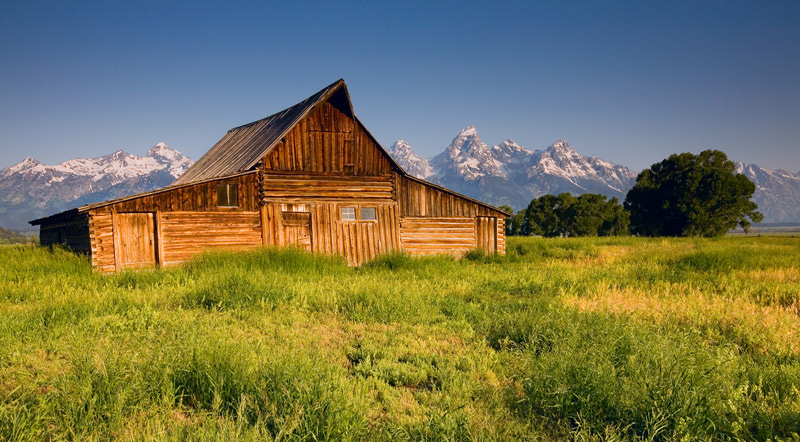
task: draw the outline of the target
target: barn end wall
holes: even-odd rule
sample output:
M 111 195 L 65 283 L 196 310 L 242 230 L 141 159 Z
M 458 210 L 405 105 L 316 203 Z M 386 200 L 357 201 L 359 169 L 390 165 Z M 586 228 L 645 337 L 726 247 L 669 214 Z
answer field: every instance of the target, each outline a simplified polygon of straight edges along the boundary
M 505 254 L 505 214 L 496 210 L 421 181 L 397 175 L 399 205 L 401 210 L 400 225 L 400 236 L 402 249 L 408 253 L 424 255 L 442 253 L 460 256 L 473 249 L 481 249 L 487 252 Z M 490 235 L 487 229 L 491 226 L 492 231 L 496 232 L 496 236 Z
M 74 216 L 61 220 L 50 223 L 44 223 L 40 225 L 40 245 L 45 246 L 62 245 L 68 247 L 76 252 L 84 254 L 89 254 L 91 250 L 89 238 L 89 222 L 88 217 L 84 214 L 75 214 Z

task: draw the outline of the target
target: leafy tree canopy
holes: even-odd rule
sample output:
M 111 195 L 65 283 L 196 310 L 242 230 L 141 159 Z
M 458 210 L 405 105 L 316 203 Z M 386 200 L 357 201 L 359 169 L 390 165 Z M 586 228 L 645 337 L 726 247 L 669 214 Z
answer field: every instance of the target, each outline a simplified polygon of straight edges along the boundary
M 764 218 L 757 210 L 757 205 L 750 200 L 755 190 L 755 185 L 744 175 L 734 173 L 735 167 L 723 151 L 707 150 L 697 155 L 690 153 L 674 154 L 640 173 L 634 187 L 628 192 L 624 206 L 630 213 L 631 232 L 646 236 L 720 236 L 738 225 L 748 229 L 750 221 L 759 222 Z
M 562 193 L 557 196 L 548 195 L 532 200 L 527 209 L 519 215 L 522 219 L 516 223 L 519 231 L 513 233 L 524 235 L 539 235 L 547 237 L 566 236 L 606 236 L 627 234 L 629 218 L 627 213 L 615 197 L 608 201 L 605 195 L 593 194 L 583 194 L 577 197 L 573 196 L 569 193 Z

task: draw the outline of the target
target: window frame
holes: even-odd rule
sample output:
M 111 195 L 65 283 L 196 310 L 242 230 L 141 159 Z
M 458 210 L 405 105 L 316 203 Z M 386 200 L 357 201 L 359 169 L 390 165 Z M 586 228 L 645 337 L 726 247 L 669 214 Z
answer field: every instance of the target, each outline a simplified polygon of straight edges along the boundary
M 377 214 L 378 216 L 378 206 L 368 205 L 352 204 L 354 205 L 339 205 L 339 220 L 342 222 L 373 222 L 377 223 L 378 221 Z M 364 219 L 362 211 L 365 209 L 371 209 L 375 217 L 371 219 Z M 346 209 L 353 209 L 352 218 L 345 218 L 344 213 Z
M 355 206 L 341 206 L 340 209 L 340 219 L 343 221 L 357 221 L 357 207 Z M 348 214 L 348 217 L 345 217 L 345 210 L 347 209 L 351 209 L 352 211 L 352 218 L 349 217 L 350 214 Z
M 217 183 L 216 189 L 217 191 L 217 199 L 216 203 L 218 208 L 227 208 L 231 209 L 239 207 L 238 202 L 238 183 Z M 224 192 L 226 201 L 225 202 L 229 204 L 223 204 L 220 200 L 221 190 L 224 186 L 225 190 Z M 233 195 L 231 195 L 231 189 L 233 189 Z M 230 205 L 231 202 L 234 205 Z
M 377 208 L 372 206 L 368 206 L 364 207 L 359 207 L 359 214 L 360 220 L 365 221 L 377 221 Z M 372 218 L 364 218 L 364 211 L 366 210 L 371 210 L 372 212 Z

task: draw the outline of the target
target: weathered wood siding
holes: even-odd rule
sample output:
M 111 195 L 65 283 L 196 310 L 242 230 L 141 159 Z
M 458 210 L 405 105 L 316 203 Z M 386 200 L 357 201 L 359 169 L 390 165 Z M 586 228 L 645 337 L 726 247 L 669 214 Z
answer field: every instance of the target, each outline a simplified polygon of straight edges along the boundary
M 500 212 L 478 204 L 465 198 L 446 192 L 435 187 L 406 177 L 398 176 L 396 179 L 398 183 L 398 198 L 401 208 L 401 216 L 424 217 L 467 217 L 472 218 L 476 216 L 504 216 Z
M 264 205 L 261 210 L 261 220 L 263 224 L 265 245 L 284 246 L 293 246 L 292 238 L 287 237 L 283 219 L 288 213 L 308 213 L 310 217 L 311 233 L 311 250 L 315 253 L 344 256 L 350 264 L 358 265 L 373 259 L 378 255 L 399 251 L 399 227 L 397 205 L 393 202 L 343 201 L 337 202 L 297 203 L 281 202 L 271 202 Z M 342 220 L 341 215 L 341 207 L 353 207 L 358 217 L 362 208 L 375 208 L 376 220 Z
M 505 244 L 505 218 L 497 218 L 497 254 L 505 255 L 506 251 Z
M 262 202 L 279 199 L 285 201 L 290 200 L 300 202 L 332 200 L 348 200 L 391 201 L 393 194 L 392 175 L 368 176 L 370 177 L 313 174 L 277 173 L 262 173 L 260 180 Z
M 154 268 L 157 261 L 157 253 L 156 214 L 151 212 L 137 212 L 135 213 L 116 213 L 112 215 L 113 227 L 115 234 L 114 242 L 115 260 L 118 269 Z
M 174 188 L 112 204 L 93 209 L 95 213 L 119 212 L 192 211 L 217 212 L 242 211 L 258 211 L 258 195 L 257 174 L 252 173 L 225 179 L 221 179 Z M 222 207 L 217 207 L 217 184 L 237 184 L 238 207 L 234 208 Z
M 297 124 L 266 156 L 263 162 L 264 168 L 268 170 L 319 173 L 339 173 L 353 175 L 389 175 L 393 169 L 385 153 L 379 148 L 357 122 L 326 102 Z
M 57 245 L 64 245 L 79 253 L 90 253 L 91 249 L 91 244 L 89 238 L 89 222 L 88 217 L 84 214 L 79 214 L 71 219 L 66 219 L 58 222 L 40 225 L 40 244 L 44 246 Z
M 92 264 L 101 272 L 120 270 L 124 265 L 121 255 L 131 254 L 120 245 L 119 217 L 145 216 L 154 223 L 155 262 L 164 265 L 180 263 L 207 249 L 245 249 L 262 246 L 295 246 L 317 253 L 344 256 L 350 264 L 360 265 L 382 254 L 402 250 L 414 254 L 448 253 L 459 256 L 475 248 L 505 253 L 504 214 L 468 198 L 401 174 L 382 149 L 340 103 L 335 106 L 326 101 L 298 123 L 262 157 L 255 170 L 231 177 L 175 187 L 96 207 L 90 206 L 83 221 L 68 225 L 52 224 L 42 226 L 43 243 L 64 240 L 56 234 L 65 229 L 75 233 L 74 249 L 91 251 Z M 237 184 L 238 207 L 218 207 L 217 184 Z M 341 209 L 354 208 L 357 215 L 355 220 L 342 219 Z M 361 208 L 375 209 L 375 220 L 361 219 Z M 250 153 L 259 151 L 255 144 Z
M 116 270 L 116 266 L 114 250 L 114 240 L 112 215 L 109 213 L 89 213 L 89 237 L 91 241 L 91 258 L 93 267 L 101 272 L 112 272 Z
M 476 248 L 476 226 L 474 218 L 458 217 L 402 217 L 400 223 L 400 241 L 402 249 L 408 253 L 417 255 L 440 254 L 448 254 L 460 256 L 471 250 Z
M 160 212 L 161 232 L 163 248 L 163 265 L 174 265 L 185 261 L 197 254 L 209 250 L 234 250 L 251 249 L 262 245 L 261 230 L 259 212 L 255 211 L 219 213 L 183 211 L 179 212 Z

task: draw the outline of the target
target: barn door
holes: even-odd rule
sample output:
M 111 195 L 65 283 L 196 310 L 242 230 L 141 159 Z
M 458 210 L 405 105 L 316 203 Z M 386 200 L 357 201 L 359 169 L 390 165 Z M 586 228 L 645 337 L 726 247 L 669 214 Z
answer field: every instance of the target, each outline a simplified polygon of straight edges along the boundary
M 309 212 L 282 212 L 283 245 L 293 246 L 310 251 L 312 250 L 311 225 L 311 218 Z
M 115 215 L 115 225 L 119 248 L 117 255 L 117 263 L 119 269 L 151 267 L 156 265 L 156 237 L 154 217 L 154 213 L 120 213 Z
M 489 254 L 497 253 L 497 217 L 492 217 L 478 216 L 476 219 L 476 244 L 477 248 Z

